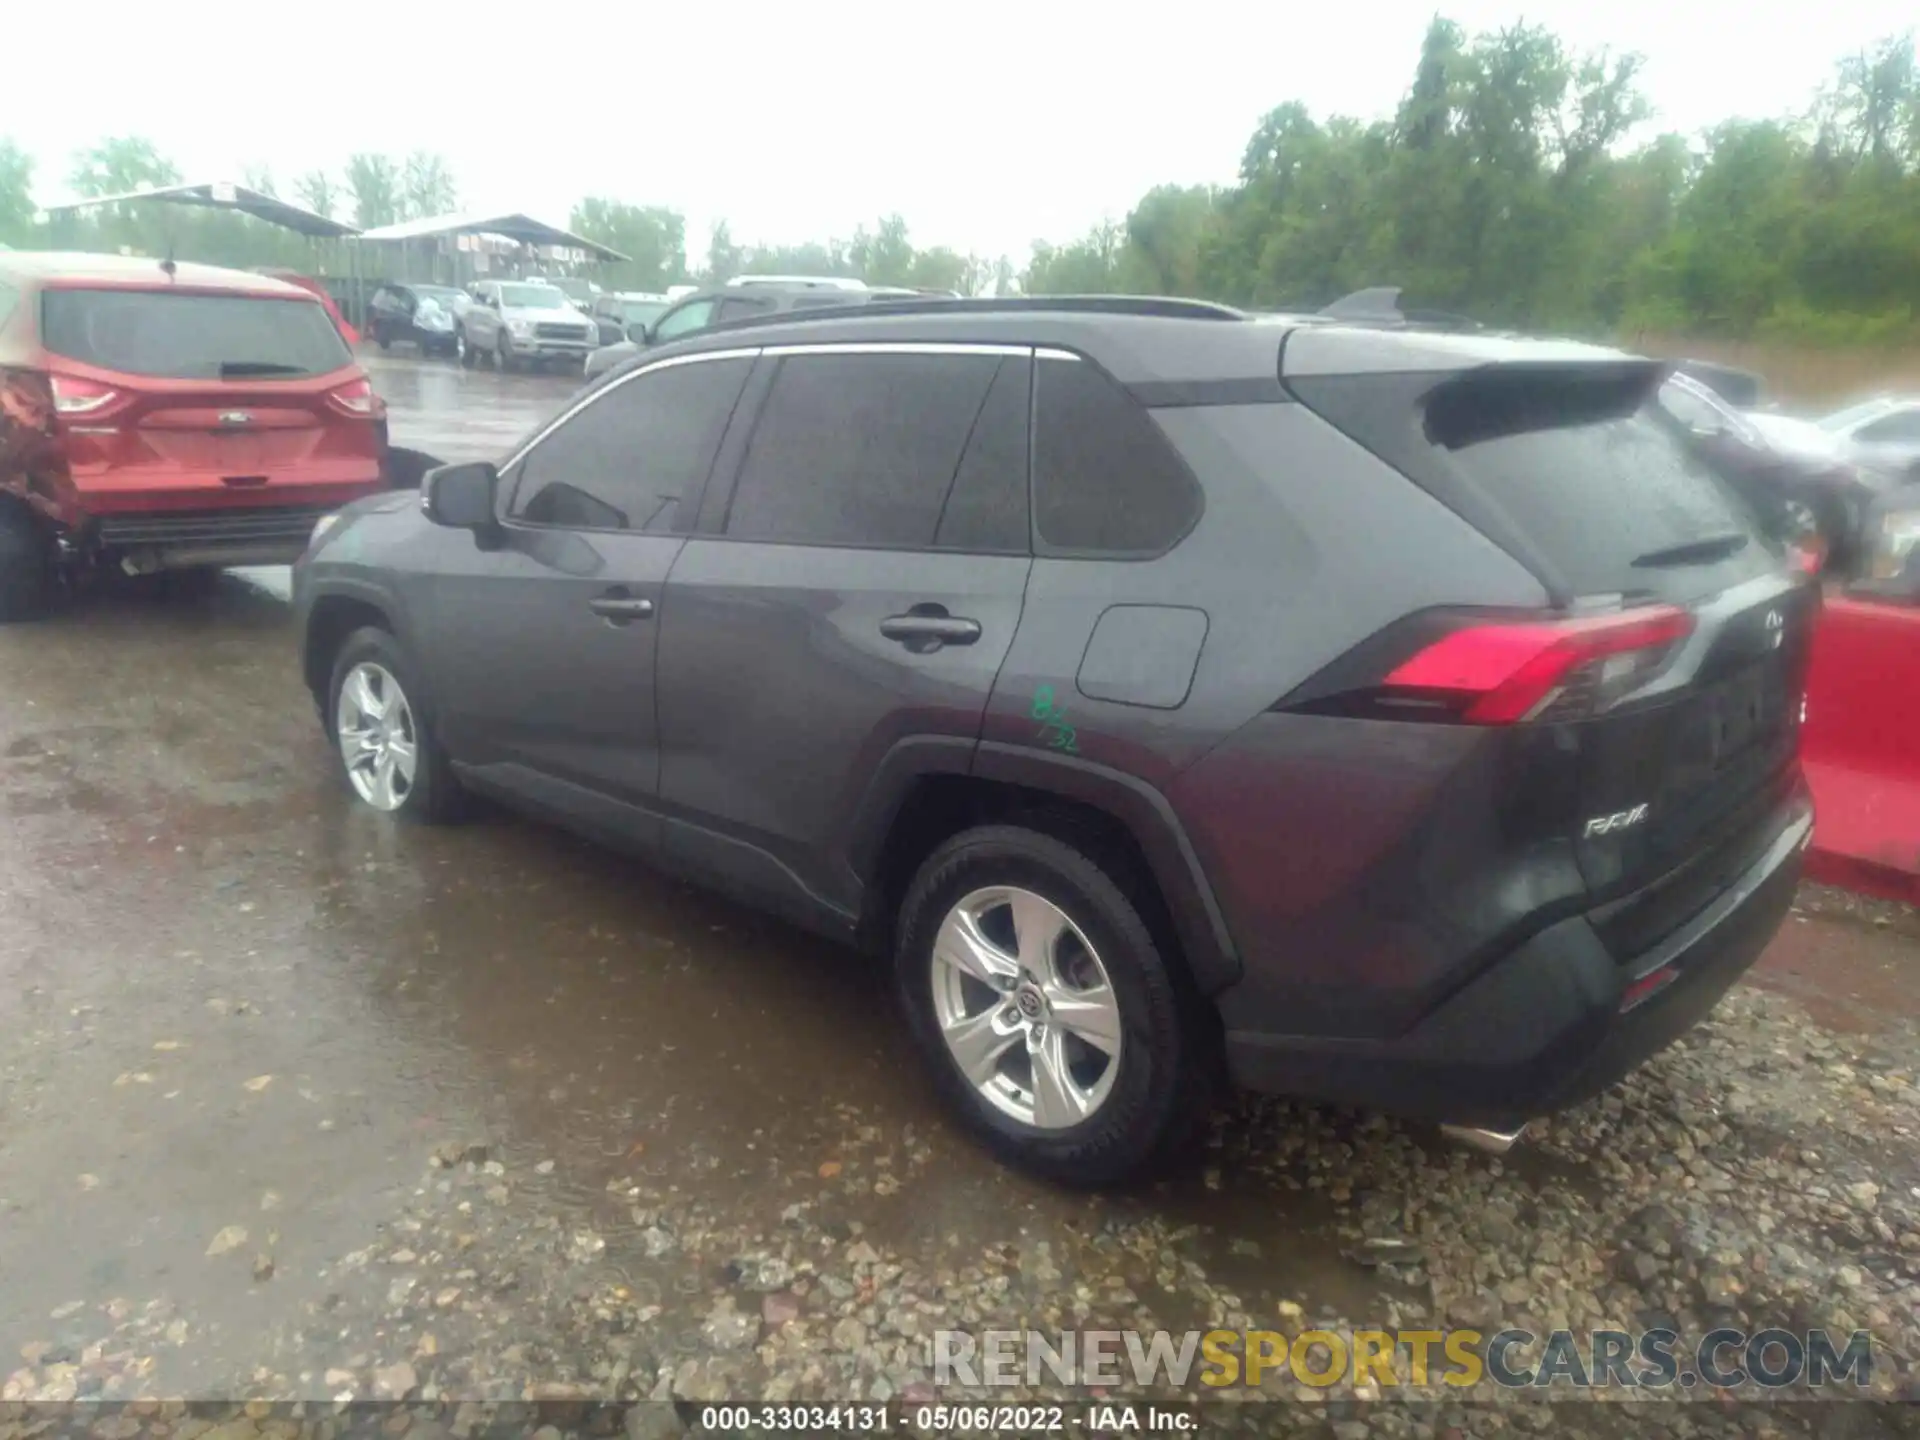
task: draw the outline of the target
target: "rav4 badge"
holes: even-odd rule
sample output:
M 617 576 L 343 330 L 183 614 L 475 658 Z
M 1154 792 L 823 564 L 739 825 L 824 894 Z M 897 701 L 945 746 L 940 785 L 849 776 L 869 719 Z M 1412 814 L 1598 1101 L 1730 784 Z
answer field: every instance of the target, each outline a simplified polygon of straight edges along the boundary
M 1648 804 L 1643 803 L 1631 809 L 1591 819 L 1587 822 L 1583 834 L 1583 838 L 1591 837 L 1629 828 L 1645 821 L 1649 808 Z

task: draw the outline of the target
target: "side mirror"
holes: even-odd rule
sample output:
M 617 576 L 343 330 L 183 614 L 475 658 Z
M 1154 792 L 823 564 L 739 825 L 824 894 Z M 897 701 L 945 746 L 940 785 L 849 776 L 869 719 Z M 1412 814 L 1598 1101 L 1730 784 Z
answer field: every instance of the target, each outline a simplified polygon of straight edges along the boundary
M 495 510 L 495 499 L 499 476 L 494 464 L 482 461 L 442 465 L 428 471 L 420 480 L 422 511 L 432 523 L 451 528 L 470 530 L 478 535 L 492 533 L 498 526 Z
M 643 322 L 637 322 L 626 327 L 626 338 L 637 346 L 644 348 L 651 343 L 649 327 Z

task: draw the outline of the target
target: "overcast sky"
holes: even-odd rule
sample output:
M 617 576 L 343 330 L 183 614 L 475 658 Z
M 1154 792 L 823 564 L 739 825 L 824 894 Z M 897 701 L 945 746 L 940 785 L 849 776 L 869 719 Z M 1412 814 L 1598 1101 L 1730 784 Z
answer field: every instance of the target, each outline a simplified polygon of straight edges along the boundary
M 1818 5 L 1751 6 L 1696 0 L 1534 0 L 1365 0 L 1335 5 L 1195 0 L 966 0 L 956 6 L 902 3 L 654 5 L 634 0 L 577 0 L 518 8 L 411 0 L 299 10 L 215 0 L 72 7 L 22 0 L 5 23 L 9 51 L 48 63 L 12 65 L 0 94 L 0 128 L 37 158 L 40 202 L 65 199 L 73 152 L 105 134 L 145 134 L 191 179 L 237 178 L 248 165 L 268 165 L 286 195 L 299 172 L 340 166 L 353 150 L 438 150 L 452 163 L 464 208 L 526 211 L 562 224 L 574 200 L 587 192 L 682 210 L 696 259 L 713 219 L 728 218 L 736 241 L 777 243 L 844 235 L 888 210 L 905 215 L 915 243 L 1024 258 L 1032 239 L 1069 240 L 1162 181 L 1230 181 L 1258 117 L 1284 100 L 1369 118 L 1390 112 L 1410 80 L 1423 30 L 1436 9 L 1475 32 L 1524 19 L 1551 27 L 1572 45 L 1640 51 L 1660 127 L 1691 132 L 1731 115 L 1767 116 L 1801 108 L 1840 57 L 1913 23 L 1912 0 L 1826 0 Z

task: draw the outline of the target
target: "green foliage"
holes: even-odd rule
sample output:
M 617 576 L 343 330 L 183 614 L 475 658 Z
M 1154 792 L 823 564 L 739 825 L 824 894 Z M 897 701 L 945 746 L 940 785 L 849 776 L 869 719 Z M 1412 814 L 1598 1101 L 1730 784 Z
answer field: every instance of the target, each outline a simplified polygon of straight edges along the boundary
M 575 233 L 629 257 L 628 261 L 608 266 L 600 283 L 611 289 L 657 293 L 686 277 L 685 224 L 681 214 L 661 207 L 641 207 L 601 197 L 588 197 L 573 208 L 568 227 Z
M 70 182 L 81 197 L 100 197 L 129 191 L 180 183 L 180 174 L 172 164 L 161 156 L 149 140 L 136 137 L 110 137 L 77 156 Z
M 17 246 L 31 242 L 34 233 L 35 207 L 32 195 L 33 161 L 11 141 L 0 139 L 0 243 Z
M 746 272 L 854 275 L 876 283 L 983 293 L 1155 293 L 1204 296 L 1262 308 L 1317 307 L 1363 286 L 1399 285 L 1410 303 L 1533 328 L 1851 345 L 1915 344 L 1920 288 L 1920 66 L 1912 33 L 1888 38 L 1845 60 L 1798 119 L 1727 122 L 1697 137 L 1646 133 L 1639 56 L 1572 52 L 1550 31 L 1523 23 L 1478 36 L 1437 17 L 1425 35 L 1402 101 L 1389 118 L 1316 117 L 1297 101 L 1276 104 L 1250 135 L 1232 187 L 1156 185 L 1128 210 L 1066 243 L 1035 241 L 1027 265 L 915 245 L 898 213 L 843 238 L 771 247 L 738 243 L 724 221 L 713 226 L 703 258 L 688 256 L 684 218 L 673 210 L 590 196 L 573 209 L 571 228 L 632 258 L 602 277 L 620 288 L 657 289 L 689 279 L 715 283 Z M 284 263 L 305 244 L 236 216 L 122 206 L 45 226 L 35 220 L 29 158 L 0 139 L 0 242 L 83 244 L 239 264 Z M 376 153 L 351 155 L 337 178 L 318 170 L 296 180 L 291 191 L 308 208 L 370 226 L 453 210 L 458 190 L 441 157 L 418 152 L 402 161 Z M 76 156 L 71 182 L 84 195 L 104 195 L 178 179 L 176 170 L 146 139 L 117 136 Z
M 403 198 L 399 166 L 390 158 L 381 154 L 362 152 L 348 157 L 345 173 L 345 185 L 352 199 L 353 223 L 364 229 L 390 225 L 402 219 Z
M 1910 33 L 1847 60 L 1801 122 L 1727 122 L 1694 142 L 1670 133 L 1632 144 L 1651 110 L 1638 88 L 1639 57 L 1571 54 L 1547 31 L 1523 25 L 1475 38 L 1440 18 L 1427 32 L 1408 91 L 1392 120 L 1317 119 L 1296 101 L 1277 105 L 1249 138 L 1236 187 L 1216 194 L 1163 186 L 1147 192 L 1122 224 L 1105 222 L 1069 245 L 1036 243 L 1022 283 L 1032 293 L 1132 290 L 1201 295 L 1264 308 L 1316 307 L 1366 285 L 1398 284 L 1410 303 L 1545 329 L 1768 336 L 1820 344 L 1903 343 L 1913 337 L 1908 309 L 1920 298 L 1920 71 Z

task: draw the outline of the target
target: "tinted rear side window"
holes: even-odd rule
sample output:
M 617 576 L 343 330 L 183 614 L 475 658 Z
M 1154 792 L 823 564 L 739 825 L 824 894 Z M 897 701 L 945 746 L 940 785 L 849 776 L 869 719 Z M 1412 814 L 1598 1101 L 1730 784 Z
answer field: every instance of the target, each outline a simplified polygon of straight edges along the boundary
M 1146 412 L 1096 367 L 1083 361 L 1042 357 L 1035 377 L 1034 508 L 1038 534 L 1044 550 L 1120 554 L 1158 554 L 1180 540 L 1198 517 L 1202 501 L 1195 480 Z
M 1026 554 L 1030 548 L 1029 489 L 1029 433 L 1032 362 L 1023 356 L 1002 359 L 973 427 L 967 447 L 944 503 L 934 540 L 937 549 Z
M 316 301 L 171 291 L 52 288 L 42 293 L 42 343 L 54 354 L 127 374 L 176 379 L 291 378 L 329 373 L 349 365 L 353 359 L 329 316 Z
M 1576 596 L 1624 593 L 1701 594 L 1758 572 L 1774 560 L 1755 523 L 1755 512 L 1684 438 L 1680 427 L 1657 407 L 1657 373 L 1642 366 L 1510 366 L 1444 375 L 1410 374 L 1299 378 L 1292 385 L 1305 403 L 1347 435 L 1392 464 L 1518 557 L 1544 567 Z M 1661 561 L 1684 547 L 1733 535 L 1746 536 L 1744 546 L 1703 563 Z
M 741 539 L 924 549 L 932 544 L 973 428 L 1000 367 L 1000 357 L 988 354 L 821 354 L 784 357 L 757 420 L 728 513 L 725 532 Z
M 771 313 L 775 307 L 775 302 L 767 298 L 729 297 L 721 303 L 715 323 L 723 323 Z

